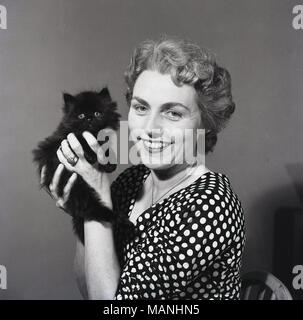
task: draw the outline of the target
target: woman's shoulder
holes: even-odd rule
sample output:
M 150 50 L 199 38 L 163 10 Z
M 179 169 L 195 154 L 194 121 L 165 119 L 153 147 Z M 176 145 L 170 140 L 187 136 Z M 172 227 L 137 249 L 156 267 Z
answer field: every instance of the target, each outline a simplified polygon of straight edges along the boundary
M 230 178 L 225 174 L 220 172 L 212 171 L 208 171 L 197 180 L 197 188 L 200 192 L 198 193 L 202 194 L 206 194 L 215 196 L 216 194 L 216 199 L 220 198 L 224 198 L 223 201 L 232 196 L 237 197 L 238 199 L 238 197 L 232 186 Z
M 244 214 L 242 205 L 237 194 L 233 189 L 230 179 L 227 175 L 219 172 L 209 171 L 196 180 L 193 186 L 183 193 L 180 205 L 184 204 L 187 209 L 183 212 L 192 212 L 192 217 L 197 216 L 197 218 L 201 216 L 206 218 L 206 220 L 210 220 L 214 219 L 222 221 L 226 219 L 232 221 L 229 219 L 242 220 Z M 204 218 L 200 221 L 204 222 Z

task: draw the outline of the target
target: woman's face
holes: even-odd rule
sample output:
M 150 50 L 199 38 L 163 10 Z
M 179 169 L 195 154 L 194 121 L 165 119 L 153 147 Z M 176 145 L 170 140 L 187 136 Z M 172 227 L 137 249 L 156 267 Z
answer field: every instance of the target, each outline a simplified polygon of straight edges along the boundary
M 144 164 L 151 169 L 163 169 L 186 162 L 186 153 L 192 153 L 196 142 L 196 130 L 202 127 L 200 110 L 196 102 L 196 93 L 193 87 L 185 84 L 179 87 L 174 84 L 169 74 L 162 74 L 156 71 L 146 70 L 140 74 L 135 84 L 128 116 L 128 123 L 131 137 L 135 143 L 142 162 Z

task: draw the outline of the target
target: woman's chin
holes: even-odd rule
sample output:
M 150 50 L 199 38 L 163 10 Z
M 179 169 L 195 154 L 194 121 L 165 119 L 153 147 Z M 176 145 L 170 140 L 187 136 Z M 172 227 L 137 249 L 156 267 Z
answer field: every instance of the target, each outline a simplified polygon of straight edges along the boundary
M 162 170 L 166 169 L 170 167 L 173 161 L 170 159 L 164 159 L 159 157 L 153 156 L 147 156 L 141 153 L 141 158 L 140 156 L 141 163 L 145 165 L 148 168 L 152 170 Z
M 145 166 L 151 170 L 164 170 L 170 167 L 172 165 L 168 164 L 158 163 L 142 162 Z

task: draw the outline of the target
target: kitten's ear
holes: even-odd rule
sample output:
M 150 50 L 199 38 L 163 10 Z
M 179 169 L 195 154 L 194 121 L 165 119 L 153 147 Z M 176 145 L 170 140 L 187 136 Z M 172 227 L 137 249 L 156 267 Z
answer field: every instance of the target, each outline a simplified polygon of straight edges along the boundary
M 107 87 L 104 87 L 98 94 L 101 96 L 103 100 L 107 101 L 111 101 L 112 99 L 109 91 Z
M 75 103 L 75 97 L 69 94 L 64 92 L 63 95 L 64 104 L 64 108 L 63 108 L 65 113 L 68 113 L 73 107 Z

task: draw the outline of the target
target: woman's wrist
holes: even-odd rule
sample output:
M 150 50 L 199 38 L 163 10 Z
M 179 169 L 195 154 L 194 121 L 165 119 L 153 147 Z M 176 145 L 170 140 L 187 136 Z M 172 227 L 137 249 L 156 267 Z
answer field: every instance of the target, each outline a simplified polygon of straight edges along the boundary
M 101 172 L 94 168 L 94 169 L 90 171 L 83 175 L 83 178 L 90 187 L 94 189 L 95 192 L 98 197 L 102 202 L 106 204 L 106 206 L 112 209 L 111 193 L 110 188 L 110 183 L 106 173 Z
M 82 177 L 88 185 L 95 189 L 96 191 L 101 188 L 102 184 L 102 173 L 96 169 L 94 168 L 90 168 L 90 170 L 87 170 L 84 174 L 83 172 Z

